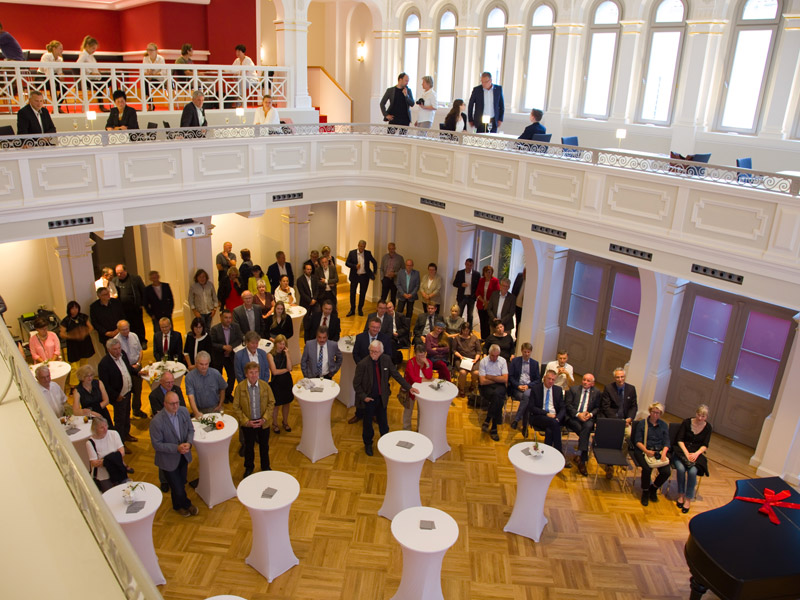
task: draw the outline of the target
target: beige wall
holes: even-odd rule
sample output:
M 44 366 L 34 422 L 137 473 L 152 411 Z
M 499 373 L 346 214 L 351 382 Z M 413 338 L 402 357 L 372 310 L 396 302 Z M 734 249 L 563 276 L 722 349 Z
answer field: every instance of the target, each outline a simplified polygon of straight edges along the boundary
M 46 239 L 25 241 L 0 244 L 0 292 L 8 308 L 4 316 L 6 322 L 15 336 L 19 334 L 17 319 L 21 314 L 36 311 L 41 305 L 54 310 L 60 318 L 64 317 L 65 306 L 55 306 L 50 277 L 56 262 L 55 257 L 49 257 Z M 82 306 L 83 311 L 88 313 L 88 306 Z
M 332 249 L 332 255 L 336 257 L 338 249 L 336 244 L 337 232 L 337 202 L 327 202 L 329 203 L 315 204 L 312 208 L 314 214 L 311 218 L 309 239 L 310 241 L 310 250 L 315 249 L 319 250 L 322 246 L 327 245 Z
M 260 29 L 261 35 L 260 46 L 256 63 L 260 65 L 277 65 L 277 58 L 276 35 L 274 21 L 276 18 L 276 10 L 274 4 L 271 0 L 260 0 Z M 261 48 L 265 48 L 266 54 L 264 59 L 261 58 Z
M 439 251 L 438 235 L 432 218 L 427 212 L 398 206 L 396 216 L 395 241 L 398 253 L 405 258 L 414 260 L 416 269 L 425 272 L 428 263 L 437 262 Z M 380 249 L 380 257 L 385 253 L 385 249 Z M 446 278 L 447 274 L 439 271 Z
M 334 11 L 335 5 L 331 3 L 311 2 L 308 8 L 308 18 L 309 24 L 307 46 L 308 66 L 320 66 L 325 68 L 329 73 L 333 74 L 336 56 L 336 52 L 329 52 L 327 40 L 330 32 L 335 32 L 336 24 Z M 328 20 L 328 13 L 333 14 L 333 20 Z
M 226 241 L 230 241 L 237 256 L 240 249 L 249 247 L 254 264 L 259 264 L 266 271 L 267 267 L 275 261 L 275 253 L 282 248 L 282 209 L 269 209 L 261 217 L 248 219 L 237 214 L 216 215 L 211 218 L 214 226 L 212 238 L 212 252 L 214 256 L 222 250 L 222 244 Z M 288 257 L 289 262 L 296 262 L 296 257 Z
M 346 61 L 346 90 L 353 100 L 353 121 L 357 123 L 370 123 L 370 109 L 373 66 L 376 56 L 372 38 L 373 24 L 371 15 L 365 3 L 356 3 L 348 13 L 345 26 L 348 33 L 346 39 L 350 41 L 345 45 L 343 53 Z M 357 41 L 364 41 L 366 50 L 366 61 L 358 62 L 355 57 Z

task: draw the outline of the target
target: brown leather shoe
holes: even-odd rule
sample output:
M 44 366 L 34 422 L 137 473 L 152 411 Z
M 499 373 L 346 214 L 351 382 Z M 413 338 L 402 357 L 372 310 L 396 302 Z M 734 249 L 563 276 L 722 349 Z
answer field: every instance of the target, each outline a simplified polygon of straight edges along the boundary
M 586 467 L 586 463 L 579 456 L 575 456 L 573 460 L 577 465 L 579 471 L 581 475 L 585 477 L 589 475 Z
M 140 441 L 135 437 L 129 434 L 128 434 L 125 439 L 124 441 L 129 442 L 136 442 Z
M 353 424 L 361 420 L 361 418 L 355 415 L 348 420 L 348 424 Z
M 606 472 L 605 477 L 609 480 L 613 479 L 614 473 L 614 466 L 610 465 L 606 465 L 605 468 Z

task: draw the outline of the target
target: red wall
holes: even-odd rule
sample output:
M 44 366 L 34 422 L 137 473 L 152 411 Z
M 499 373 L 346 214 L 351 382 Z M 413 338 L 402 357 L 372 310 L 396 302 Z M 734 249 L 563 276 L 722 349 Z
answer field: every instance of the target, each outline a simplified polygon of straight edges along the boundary
M 120 11 L 120 24 L 122 35 L 122 51 L 144 50 L 148 43 L 154 42 L 161 48 L 179 49 L 185 43 L 190 43 L 197 50 L 207 50 L 207 21 L 206 6 L 202 5 L 167 2 L 161 2 L 143 5 Z
M 232 63 L 235 58 L 234 47 L 238 44 L 244 44 L 247 49 L 247 54 L 257 65 L 259 61 L 259 49 L 256 36 L 256 0 L 212 0 L 207 7 L 208 29 L 208 49 L 211 54 L 209 62 L 220 64 Z

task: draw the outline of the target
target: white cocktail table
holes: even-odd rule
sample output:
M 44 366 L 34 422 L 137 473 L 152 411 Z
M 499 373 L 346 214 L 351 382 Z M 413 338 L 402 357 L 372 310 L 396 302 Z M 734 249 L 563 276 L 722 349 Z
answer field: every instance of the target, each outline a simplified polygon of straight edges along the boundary
M 450 382 L 445 381 L 438 390 L 434 389 L 434 382 L 424 382 L 413 386 L 420 391 L 416 396 L 419 414 L 419 432 L 428 438 L 433 443 L 433 450 L 428 458 L 433 462 L 451 449 L 447 442 L 446 429 L 447 417 L 450 406 L 458 391 L 457 386 Z
M 186 366 L 179 362 L 175 361 L 168 361 L 164 362 L 156 362 L 149 365 L 141 370 L 140 375 L 143 379 L 149 383 L 152 389 L 160 384 L 160 374 L 166 369 L 173 373 L 174 379 L 174 385 L 179 387 L 183 378 L 187 372 Z
M 340 376 L 339 383 L 341 390 L 338 397 L 339 401 L 349 408 L 355 405 L 355 394 L 353 386 L 353 382 L 355 371 L 355 363 L 352 355 L 354 344 L 350 342 L 350 336 L 342 336 L 338 342 L 338 346 L 343 355 L 341 368 L 339 372 Z
M 296 479 L 289 474 L 277 471 L 262 471 L 249 476 L 240 483 L 237 490 L 238 499 L 249 511 L 252 522 L 252 546 L 251 551 L 245 562 L 266 577 L 269 582 L 299 563 L 292 549 L 289 534 L 289 514 L 291 505 L 299 495 L 300 486 Z M 264 497 L 265 489 L 267 493 L 270 497 Z
M 299 342 L 301 334 L 301 326 L 304 318 L 308 310 L 304 307 L 295 305 L 286 307 L 286 310 L 292 321 L 293 330 L 294 334 L 287 340 L 287 348 L 293 365 L 299 365 L 302 357 Z
M 64 425 L 66 432 L 76 451 L 85 465 L 89 468 L 89 456 L 86 442 L 91 435 L 91 428 L 92 420 L 90 419 L 84 423 L 84 417 L 78 416 L 73 416 L 69 418 L 69 423 Z M 71 428 L 77 429 L 73 434 L 68 433 Z
M 261 338 L 259 341 L 258 348 L 263 350 L 268 353 L 270 352 L 273 346 L 273 342 L 267 338 Z M 246 347 L 243 343 L 233 349 L 233 353 L 235 354 Z
M 218 429 L 208 432 L 204 431 L 204 425 L 193 420 L 195 431 L 193 446 L 197 449 L 199 464 L 199 481 L 196 492 L 202 498 L 209 508 L 236 496 L 236 489 L 233 483 L 230 469 L 229 452 L 230 441 L 238 429 L 237 419 L 226 413 L 222 418 L 225 425 L 223 429 Z M 220 413 L 210 413 L 204 416 L 214 415 L 220 417 Z
M 55 383 L 63 390 L 67 378 L 71 371 L 71 364 L 63 361 L 52 360 L 47 362 L 47 365 L 50 371 L 51 381 Z M 35 376 L 36 369 L 44 363 L 39 363 L 30 366 L 31 373 Z
M 512 445 L 508 452 L 509 459 L 515 469 L 517 478 L 517 492 L 513 510 L 510 518 L 503 531 L 528 537 L 538 542 L 544 527 L 548 521 L 544 514 L 544 505 L 550 483 L 554 476 L 564 468 L 565 460 L 561 452 L 540 442 L 539 449 L 544 451 L 540 457 L 535 458 L 531 455 L 524 454 L 525 450 L 532 450 L 534 442 L 524 442 Z
M 387 470 L 387 483 L 384 501 L 382 506 L 378 512 L 379 515 L 391 520 L 404 509 L 421 505 L 419 489 L 419 482 L 423 464 L 433 450 L 433 445 L 430 440 L 423 435 L 415 432 L 402 430 L 389 433 L 380 437 L 377 445 L 379 451 L 385 459 Z
M 340 391 L 339 385 L 331 380 L 315 378 L 313 380 L 315 385 L 323 388 L 322 392 L 314 392 L 304 388 L 298 384 L 293 385 L 293 393 L 300 406 L 302 415 L 302 425 L 301 440 L 296 449 L 308 457 L 313 463 L 338 451 L 334 444 L 331 431 L 331 409 L 333 401 L 338 395 Z
M 120 485 L 110 489 L 103 493 L 103 498 L 117 521 L 128 538 L 155 585 L 164 585 L 166 581 L 161 571 L 153 545 L 152 530 L 154 516 L 162 501 L 162 494 L 157 486 L 144 482 L 140 482 L 141 487 L 137 489 L 137 500 L 145 501 L 145 506 L 138 512 L 131 514 L 127 513 L 128 505 L 123 500 L 122 492 L 127 484 Z
M 441 568 L 445 552 L 457 541 L 459 530 L 456 521 L 446 513 L 438 509 L 427 507 L 412 507 L 404 510 L 397 514 L 391 524 L 392 534 L 402 547 L 403 557 L 403 565 L 401 583 L 392 600 L 443 600 L 441 585 Z M 421 522 L 433 522 L 435 529 L 421 529 Z

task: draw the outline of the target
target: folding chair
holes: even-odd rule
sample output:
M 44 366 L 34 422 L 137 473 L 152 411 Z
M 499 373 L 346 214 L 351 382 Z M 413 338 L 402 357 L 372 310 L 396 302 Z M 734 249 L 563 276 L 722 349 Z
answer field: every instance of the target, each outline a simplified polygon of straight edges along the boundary
M 626 452 L 622 449 L 624 441 L 625 429 L 625 419 L 613 419 L 601 418 L 597 420 L 592 446 L 592 450 L 597 464 L 595 476 L 595 485 L 596 483 L 600 465 L 624 466 L 627 472 L 628 464 L 628 458 Z M 627 476 L 619 478 L 621 489 L 625 489 L 627 485 Z

